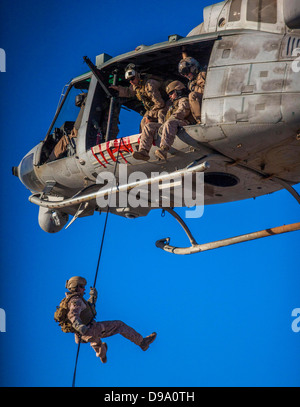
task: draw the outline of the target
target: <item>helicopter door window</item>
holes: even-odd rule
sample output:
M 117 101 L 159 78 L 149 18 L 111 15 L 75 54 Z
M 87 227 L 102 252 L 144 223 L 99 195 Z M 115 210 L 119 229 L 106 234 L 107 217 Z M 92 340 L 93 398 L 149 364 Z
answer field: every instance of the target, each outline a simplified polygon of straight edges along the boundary
M 106 139 L 107 126 L 109 117 L 110 105 L 110 99 L 106 95 L 104 91 L 101 86 L 97 84 L 91 107 L 87 126 L 86 147 L 87 150 L 92 147 L 98 144 L 103 143 Z M 119 131 L 119 115 L 121 106 L 118 99 L 116 99 L 114 105 L 112 113 L 111 125 L 110 130 L 110 139 L 114 139 L 118 137 Z
M 242 0 L 232 0 L 231 6 L 230 7 L 229 18 L 229 22 L 239 21 L 241 17 L 241 6 Z
M 247 20 L 250 21 L 265 23 L 270 23 L 275 24 L 277 21 L 277 0 L 248 0 L 247 9 Z

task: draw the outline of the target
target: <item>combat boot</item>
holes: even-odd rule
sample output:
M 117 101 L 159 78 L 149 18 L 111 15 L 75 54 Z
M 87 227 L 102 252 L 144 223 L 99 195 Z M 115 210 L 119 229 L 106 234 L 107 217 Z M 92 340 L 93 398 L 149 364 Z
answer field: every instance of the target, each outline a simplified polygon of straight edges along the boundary
M 143 149 L 141 149 L 141 150 L 133 152 L 132 156 L 134 156 L 132 157 L 138 160 L 141 160 L 148 161 L 150 158 L 148 151 L 147 151 Z
M 169 147 L 164 146 L 162 147 L 161 147 L 155 151 L 155 155 L 160 159 L 163 160 L 167 160 L 167 153 L 169 149 Z
M 140 345 L 141 349 L 144 351 L 146 351 L 149 347 L 149 346 L 155 339 L 157 335 L 154 331 L 153 333 L 148 336 L 144 338 L 143 339 Z
M 102 342 L 101 347 L 101 349 L 99 353 L 99 356 L 102 363 L 106 363 L 107 361 L 107 351 L 108 347 L 106 343 L 104 342 Z

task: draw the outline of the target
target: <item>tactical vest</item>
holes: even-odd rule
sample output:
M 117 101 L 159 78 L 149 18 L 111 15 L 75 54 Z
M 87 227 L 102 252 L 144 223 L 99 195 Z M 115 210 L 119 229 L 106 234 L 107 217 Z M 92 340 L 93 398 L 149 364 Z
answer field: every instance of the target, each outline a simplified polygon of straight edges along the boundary
M 201 88 L 201 93 L 205 92 L 204 91 L 204 86 L 206 78 L 206 73 L 204 72 L 200 72 L 194 80 L 190 81 L 189 80 L 188 87 L 189 91 L 191 92 L 195 91 L 196 86 Z M 199 79 L 199 75 L 200 76 L 202 80 L 202 84 L 199 86 L 197 83 Z
M 165 121 L 167 121 L 171 116 L 176 109 L 177 109 L 178 105 L 178 100 L 177 100 L 175 101 L 174 101 L 172 105 L 169 108 L 167 112 L 165 117 Z
M 169 108 L 165 116 L 165 121 L 166 121 L 170 118 L 174 111 L 176 111 L 178 107 L 179 101 L 180 99 L 184 98 L 188 100 L 189 99 L 185 96 L 183 96 L 178 99 L 177 98 Z M 183 120 L 187 122 L 187 124 L 194 124 L 196 123 L 194 118 L 191 112 L 190 112 L 187 117 L 186 116 Z
M 150 111 L 154 105 L 154 103 L 151 98 L 147 95 L 146 90 L 146 85 L 147 81 L 151 79 L 155 80 L 160 83 L 159 90 L 161 94 L 162 94 L 164 90 L 163 81 L 162 79 L 153 75 L 145 75 L 140 81 L 138 87 L 135 87 L 134 91 L 135 91 L 137 99 L 141 101 L 146 110 L 146 111 Z
M 80 318 L 83 324 L 87 325 L 92 322 L 96 315 L 95 307 L 83 298 L 77 293 L 73 293 L 64 298 L 60 303 L 56 310 L 54 314 L 54 321 L 58 322 L 63 332 L 68 333 L 76 333 L 77 331 L 73 328 L 72 324 L 67 315 L 69 311 L 68 307 L 68 303 L 70 299 L 76 296 L 81 298 L 81 299 L 87 307 L 80 313 Z
M 175 100 L 169 108 L 167 112 L 165 117 L 165 121 L 166 121 L 170 118 L 174 111 L 176 111 L 178 108 L 179 100 L 182 98 L 179 98 Z M 187 99 L 186 96 L 185 98 Z

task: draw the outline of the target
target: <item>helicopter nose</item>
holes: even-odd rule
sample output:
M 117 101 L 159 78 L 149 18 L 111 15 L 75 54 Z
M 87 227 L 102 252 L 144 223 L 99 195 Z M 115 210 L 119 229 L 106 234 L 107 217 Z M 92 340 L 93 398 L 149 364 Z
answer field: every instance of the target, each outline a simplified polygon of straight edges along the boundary
M 18 168 L 13 167 L 13 174 L 19 177 L 20 181 L 32 192 L 41 192 L 44 186 L 36 174 L 33 162 L 35 153 L 38 147 L 35 147 L 23 158 Z

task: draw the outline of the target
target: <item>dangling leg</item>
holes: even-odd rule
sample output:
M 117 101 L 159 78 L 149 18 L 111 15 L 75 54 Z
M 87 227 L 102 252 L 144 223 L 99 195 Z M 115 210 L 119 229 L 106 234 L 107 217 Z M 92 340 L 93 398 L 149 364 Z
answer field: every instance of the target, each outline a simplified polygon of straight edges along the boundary
M 173 119 L 168 119 L 163 125 L 162 131 L 162 135 L 159 149 L 155 151 L 155 155 L 160 159 L 165 160 L 167 159 L 167 153 L 173 143 L 179 127 L 187 123 L 184 122 L 179 120 Z
M 127 325 L 123 322 L 119 320 L 115 320 L 113 321 L 102 321 L 101 324 L 102 324 L 104 328 L 104 332 L 102 332 L 102 336 L 100 337 L 104 338 L 118 334 L 120 334 L 127 339 L 139 346 L 142 343 L 143 337 L 137 332 L 134 329 Z
M 96 356 L 99 357 L 102 363 L 106 363 L 107 361 L 106 353 L 107 351 L 107 345 L 106 343 L 101 341 L 102 334 L 104 330 L 104 326 L 99 322 L 93 322 L 90 327 L 86 333 L 86 334 L 81 337 L 81 340 L 85 342 L 89 342 L 91 346 L 95 351 L 96 352 Z
M 156 133 L 160 126 L 160 124 L 155 122 L 151 122 L 146 124 L 145 124 L 142 131 L 140 141 L 139 150 L 133 153 L 133 157 L 136 159 L 145 161 L 149 160 L 149 152 L 152 146 L 155 133 Z
M 102 321 L 101 324 L 103 324 L 105 330 L 103 334 L 102 333 L 102 338 L 118 334 L 120 334 L 124 337 L 137 345 L 141 347 L 142 350 L 146 351 L 151 343 L 155 340 L 156 336 L 155 332 L 148 336 L 144 338 L 137 332 L 132 328 L 121 321 L 117 320 L 113 321 Z

